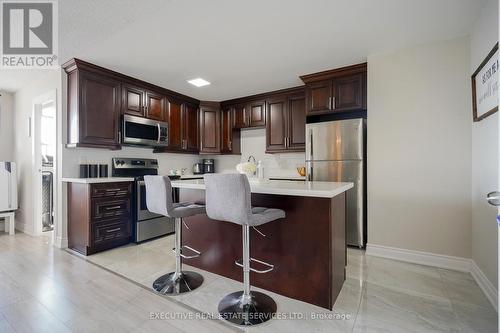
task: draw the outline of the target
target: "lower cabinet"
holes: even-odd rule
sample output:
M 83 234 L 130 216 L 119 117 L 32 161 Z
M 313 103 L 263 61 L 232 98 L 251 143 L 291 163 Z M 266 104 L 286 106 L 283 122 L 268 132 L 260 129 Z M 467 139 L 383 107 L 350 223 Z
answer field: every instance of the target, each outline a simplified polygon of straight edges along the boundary
M 133 182 L 112 183 L 98 183 L 94 184 L 80 183 L 68 183 L 68 247 L 80 253 L 87 255 L 119 246 L 129 243 L 131 234 L 131 228 L 133 220 L 132 199 Z

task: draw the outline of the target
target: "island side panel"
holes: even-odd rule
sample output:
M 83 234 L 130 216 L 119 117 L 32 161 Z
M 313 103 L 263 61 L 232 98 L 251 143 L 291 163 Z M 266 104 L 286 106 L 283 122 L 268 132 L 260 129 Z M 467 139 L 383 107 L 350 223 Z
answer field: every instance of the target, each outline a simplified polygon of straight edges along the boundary
M 274 264 L 276 269 L 266 274 L 251 273 L 251 284 L 255 286 L 326 308 L 331 309 L 335 300 L 331 297 L 338 294 L 333 292 L 333 282 L 340 282 L 331 274 L 341 269 L 343 274 L 345 261 L 334 260 L 332 254 L 345 257 L 345 233 L 342 237 L 339 230 L 345 230 L 345 225 L 334 229 L 333 224 L 346 222 L 343 218 L 338 221 L 331 220 L 346 212 L 341 200 L 325 198 L 256 194 L 252 194 L 252 205 L 283 209 L 286 213 L 286 218 L 274 221 L 259 227 L 265 238 L 251 229 L 251 257 Z M 232 223 L 211 220 L 204 214 L 185 219 L 190 229 L 183 228 L 183 244 L 193 247 L 204 253 L 199 258 L 182 261 L 185 263 L 242 282 L 242 269 L 233 263 L 242 256 L 242 227 Z M 204 201 L 204 190 L 180 189 L 180 201 Z M 332 209 L 336 209 L 339 204 L 342 211 L 337 214 L 332 214 Z M 341 244 L 332 245 L 333 235 Z M 332 264 L 343 266 L 332 270 Z M 339 253 L 335 253 L 339 247 L 344 247 Z
M 346 213 L 346 197 L 345 192 L 339 195 L 338 195 L 331 199 L 331 237 L 332 241 L 331 256 L 332 259 L 331 266 L 332 286 L 331 291 L 331 299 L 335 302 L 340 292 L 346 277 L 347 254 L 346 233 L 345 219 Z

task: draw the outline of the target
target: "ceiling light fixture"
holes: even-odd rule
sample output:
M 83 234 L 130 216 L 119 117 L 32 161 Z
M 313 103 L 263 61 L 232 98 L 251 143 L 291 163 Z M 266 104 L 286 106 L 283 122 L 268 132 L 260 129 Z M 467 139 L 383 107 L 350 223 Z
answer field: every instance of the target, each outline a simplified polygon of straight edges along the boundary
M 196 79 L 188 80 L 187 82 L 197 87 L 201 87 L 203 86 L 210 85 L 210 82 L 207 81 L 201 78 L 194 78 Z

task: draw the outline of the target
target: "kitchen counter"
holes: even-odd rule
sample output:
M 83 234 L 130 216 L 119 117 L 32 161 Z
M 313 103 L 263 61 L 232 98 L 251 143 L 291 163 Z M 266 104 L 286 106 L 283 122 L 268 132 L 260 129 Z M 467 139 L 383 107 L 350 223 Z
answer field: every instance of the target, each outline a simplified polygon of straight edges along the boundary
M 354 183 L 334 182 L 308 181 L 301 182 L 274 180 L 252 180 L 251 178 L 250 183 L 251 192 L 257 194 L 266 194 L 290 196 L 315 197 L 322 198 L 332 198 L 352 188 Z M 172 186 L 176 188 L 185 189 L 205 190 L 205 185 L 203 180 L 177 180 L 172 182 Z
M 62 182 L 87 184 L 102 183 L 124 182 L 130 182 L 134 181 L 134 177 L 116 177 L 94 178 L 71 178 L 63 177 L 65 178 L 61 178 Z

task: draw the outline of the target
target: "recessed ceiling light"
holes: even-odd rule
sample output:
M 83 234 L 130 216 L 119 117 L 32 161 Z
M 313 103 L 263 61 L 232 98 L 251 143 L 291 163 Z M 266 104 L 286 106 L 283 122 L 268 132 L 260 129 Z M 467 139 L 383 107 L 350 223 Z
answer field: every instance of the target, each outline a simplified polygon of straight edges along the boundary
M 201 78 L 194 78 L 196 79 L 188 80 L 187 82 L 197 87 L 201 87 L 203 86 L 210 85 L 210 82 L 207 81 Z

